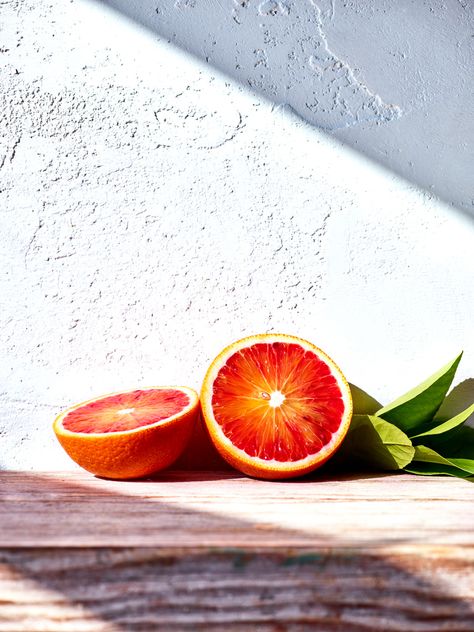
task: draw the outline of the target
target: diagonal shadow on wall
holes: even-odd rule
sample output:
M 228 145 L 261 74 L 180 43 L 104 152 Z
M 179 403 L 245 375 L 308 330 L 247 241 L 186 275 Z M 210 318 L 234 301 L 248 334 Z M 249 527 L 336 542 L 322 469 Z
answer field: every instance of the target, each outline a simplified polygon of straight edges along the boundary
M 411 182 L 470 215 L 474 214 L 474 114 L 470 105 L 474 99 L 474 86 L 469 69 L 474 66 L 474 50 L 470 44 L 474 27 L 474 14 L 465 3 L 452 0 L 445 4 L 372 2 L 341 3 L 336 0 L 307 0 L 298 3 L 285 0 L 211 0 L 200 2 L 193 0 L 99 0 L 105 4 L 138 22 L 166 40 L 208 63 L 221 72 L 289 111 Z

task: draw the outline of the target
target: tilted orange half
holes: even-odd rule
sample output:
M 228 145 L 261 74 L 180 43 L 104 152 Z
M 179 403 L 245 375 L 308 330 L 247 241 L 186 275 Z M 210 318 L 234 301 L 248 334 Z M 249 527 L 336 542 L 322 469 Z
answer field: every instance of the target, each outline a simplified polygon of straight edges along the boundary
M 325 353 L 308 341 L 284 334 L 262 334 L 242 339 L 225 348 L 213 361 L 206 374 L 201 393 L 201 401 L 203 416 L 212 440 L 219 452 L 231 465 L 250 476 L 269 479 L 279 479 L 299 476 L 314 470 L 328 460 L 340 445 L 348 429 L 352 413 L 352 403 L 349 385 L 338 367 Z
M 180 455 L 186 446 L 199 413 L 199 396 L 191 387 L 161 386 L 107 395 L 76 405 L 61 413 L 55 420 L 53 428 L 60 443 L 72 459 L 85 469 L 99 476 L 115 479 L 139 478 L 161 470 L 172 464 Z

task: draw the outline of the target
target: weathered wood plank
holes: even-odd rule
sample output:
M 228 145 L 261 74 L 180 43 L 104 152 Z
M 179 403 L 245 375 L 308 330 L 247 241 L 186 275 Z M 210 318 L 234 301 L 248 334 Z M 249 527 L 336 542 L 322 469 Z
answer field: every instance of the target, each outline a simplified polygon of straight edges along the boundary
M 248 631 L 317 630 L 344 632 L 390 631 L 397 632 L 473 631 L 474 622 L 474 487 L 467 481 L 407 476 L 323 477 L 283 483 L 257 481 L 228 472 L 168 472 L 153 480 L 138 482 L 107 482 L 78 471 L 56 474 L 0 473 L 0 632 L 122 632 L 146 630 L 243 630 Z
M 386 547 L 390 545 L 474 545 L 474 487 L 470 482 L 441 478 L 425 478 L 406 475 L 392 476 L 345 477 L 274 483 L 254 480 L 229 473 L 168 472 L 155 480 L 139 482 L 118 482 L 101 480 L 82 472 L 55 474 L 32 474 L 5 472 L 0 475 L 0 547 L 65 546 L 229 546 L 291 546 Z
M 415 553 L 384 556 L 343 551 L 286 550 L 244 551 L 200 551 L 173 549 L 61 549 L 3 550 L 0 555 L 0 632 L 70 631 L 187 630 L 230 629 L 260 630 L 315 629 L 354 632 L 381 630 L 420 632 L 451 630 L 471 632 L 474 627 L 472 606 L 474 579 L 472 560 L 452 556 L 450 551 L 433 551 L 421 561 Z

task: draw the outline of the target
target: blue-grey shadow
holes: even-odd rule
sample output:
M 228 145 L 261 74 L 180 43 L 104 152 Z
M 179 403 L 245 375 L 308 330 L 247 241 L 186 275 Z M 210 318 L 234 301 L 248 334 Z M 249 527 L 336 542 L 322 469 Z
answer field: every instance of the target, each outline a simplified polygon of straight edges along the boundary
M 143 25 L 162 38 L 186 51 L 281 107 L 295 113 L 304 120 L 411 182 L 471 216 L 474 212 L 474 180 L 472 176 L 474 161 L 474 115 L 470 106 L 474 98 L 474 84 L 467 69 L 474 66 L 474 49 L 470 44 L 474 30 L 474 16 L 463 2 L 451 1 L 435 10 L 429 3 L 404 3 L 402 7 L 388 3 L 344 3 L 333 0 L 313 0 L 292 3 L 287 0 L 140 0 L 98 0 Z

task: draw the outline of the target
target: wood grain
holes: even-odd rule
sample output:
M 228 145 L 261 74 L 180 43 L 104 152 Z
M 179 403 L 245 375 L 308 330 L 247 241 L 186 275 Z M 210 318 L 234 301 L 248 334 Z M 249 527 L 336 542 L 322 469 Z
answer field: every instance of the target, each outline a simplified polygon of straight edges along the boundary
M 474 488 L 470 482 L 441 478 L 413 477 L 409 475 L 323 478 L 281 483 L 257 481 L 228 472 L 168 472 L 157 479 L 139 482 L 107 482 L 78 471 L 56 474 L 0 473 L 0 632 L 72 631 L 115 632 L 142 630 L 319 630 L 357 632 L 376 630 L 425 632 L 474 630 Z

